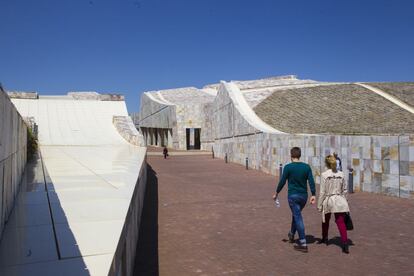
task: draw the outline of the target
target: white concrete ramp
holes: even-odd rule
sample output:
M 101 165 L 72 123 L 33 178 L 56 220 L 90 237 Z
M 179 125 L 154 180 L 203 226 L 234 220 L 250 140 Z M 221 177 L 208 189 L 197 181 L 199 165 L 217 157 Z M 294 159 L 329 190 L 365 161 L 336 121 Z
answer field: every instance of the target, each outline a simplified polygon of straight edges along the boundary
M 41 145 L 125 145 L 126 142 L 118 133 L 112 123 L 113 116 L 128 116 L 125 102 L 121 101 L 75 100 L 70 96 L 50 97 L 40 97 L 39 100 L 21 99 L 13 99 L 13 102 L 23 117 L 34 117 L 39 129 L 39 141 Z
M 30 168 L 35 174 L 29 171 L 14 212 L 7 227 L 0 246 L 0 275 L 108 275 L 118 246 L 125 227 L 128 211 L 133 204 L 142 205 L 142 202 L 132 202 L 133 197 L 136 201 L 142 201 L 142 197 L 134 196 L 141 168 L 144 162 L 146 148 L 130 145 L 117 131 L 112 122 L 113 116 L 128 116 L 124 101 L 76 100 L 68 96 L 42 97 L 36 100 L 22 99 L 12 99 L 22 116 L 34 117 L 38 125 L 40 148 L 42 158 L 33 163 Z M 124 267 L 116 267 L 123 275 L 131 275 L 130 263 L 123 263 Z M 134 249 L 135 245 L 127 245 Z

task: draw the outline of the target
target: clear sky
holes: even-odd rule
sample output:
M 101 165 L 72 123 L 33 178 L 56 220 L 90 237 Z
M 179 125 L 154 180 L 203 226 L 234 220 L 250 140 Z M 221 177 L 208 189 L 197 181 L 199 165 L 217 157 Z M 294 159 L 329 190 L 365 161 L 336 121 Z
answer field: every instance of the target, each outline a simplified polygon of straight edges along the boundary
M 300 77 L 324 81 L 414 81 L 414 0 L 302 0 L 251 0 L 37 0 L 0 0 L 0 81 L 7 90 L 36 90 L 42 94 L 64 94 L 68 91 L 122 92 L 126 97 L 129 112 L 138 112 L 140 93 L 145 91 L 190 86 L 200 87 L 223 80 L 239 80 L 286 74 L 296 74 Z

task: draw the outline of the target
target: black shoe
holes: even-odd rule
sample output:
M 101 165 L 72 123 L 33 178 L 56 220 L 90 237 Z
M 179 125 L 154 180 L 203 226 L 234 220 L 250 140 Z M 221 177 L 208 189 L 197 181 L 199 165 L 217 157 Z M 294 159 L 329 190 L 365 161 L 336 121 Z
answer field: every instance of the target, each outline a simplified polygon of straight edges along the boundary
M 307 245 L 297 244 L 298 245 L 294 245 L 294 249 L 298 251 L 300 251 L 306 253 L 308 252 L 308 247 Z
M 294 243 L 294 235 L 293 234 L 289 232 L 288 235 L 289 244 L 290 243 Z
M 342 252 L 348 254 L 349 254 L 349 247 L 346 243 L 345 245 L 342 245 Z
M 323 238 L 316 243 L 318 244 L 323 244 L 323 243 L 327 245 L 328 245 L 328 239 L 327 238 Z

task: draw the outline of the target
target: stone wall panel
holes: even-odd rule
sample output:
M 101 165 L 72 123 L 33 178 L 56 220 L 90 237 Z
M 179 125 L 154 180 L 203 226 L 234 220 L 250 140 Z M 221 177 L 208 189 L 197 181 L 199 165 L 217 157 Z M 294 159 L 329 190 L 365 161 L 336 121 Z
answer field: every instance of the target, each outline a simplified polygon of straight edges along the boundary
M 0 237 L 6 222 L 14 205 L 14 200 L 16 197 L 18 192 L 26 162 L 27 136 L 27 128 L 22 118 L 17 111 L 7 95 L 4 91 L 0 89 Z

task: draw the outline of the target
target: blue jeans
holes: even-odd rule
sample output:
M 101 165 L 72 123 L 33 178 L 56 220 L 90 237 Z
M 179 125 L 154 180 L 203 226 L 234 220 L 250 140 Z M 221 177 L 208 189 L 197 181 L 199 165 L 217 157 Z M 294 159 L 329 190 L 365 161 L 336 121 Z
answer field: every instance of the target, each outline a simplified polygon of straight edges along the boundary
M 307 201 L 307 197 L 306 195 L 298 194 L 293 194 L 288 196 L 288 200 L 290 208 L 291 208 L 292 216 L 291 230 L 291 234 L 295 235 L 296 231 L 298 231 L 299 237 L 301 243 L 306 243 L 305 234 L 305 230 L 302 216 L 301 212 L 302 210 L 305 206 Z

